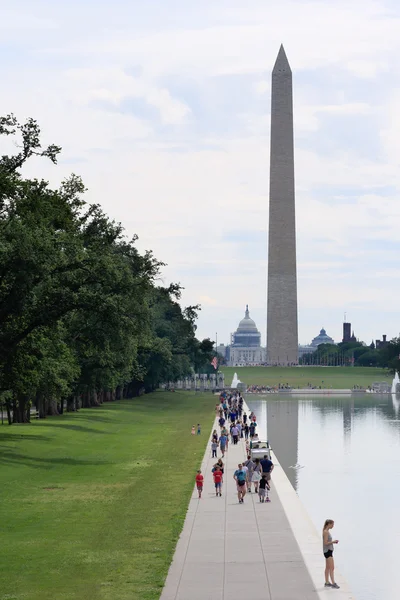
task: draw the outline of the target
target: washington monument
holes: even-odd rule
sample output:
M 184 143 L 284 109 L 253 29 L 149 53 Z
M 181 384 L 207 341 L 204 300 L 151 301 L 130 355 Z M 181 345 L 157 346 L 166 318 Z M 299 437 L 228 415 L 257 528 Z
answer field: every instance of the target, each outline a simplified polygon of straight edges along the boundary
M 293 116 L 292 87 L 292 73 L 283 46 L 281 45 L 272 73 L 271 116 L 270 181 L 268 263 L 267 349 L 267 362 L 271 365 L 278 364 L 283 365 L 298 364 L 297 280 L 296 271 L 296 240 L 295 217 Z

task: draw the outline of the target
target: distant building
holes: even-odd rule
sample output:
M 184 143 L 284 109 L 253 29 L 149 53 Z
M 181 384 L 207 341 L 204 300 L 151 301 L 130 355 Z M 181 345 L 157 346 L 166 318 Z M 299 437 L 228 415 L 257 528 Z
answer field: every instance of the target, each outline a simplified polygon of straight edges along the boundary
M 227 351 L 227 346 L 224 345 L 226 344 L 219 344 L 216 349 L 218 355 L 222 356 L 225 360 Z
M 303 356 L 307 354 L 311 354 L 316 351 L 318 346 L 321 344 L 334 344 L 334 340 L 331 337 L 327 335 L 326 331 L 323 327 L 317 336 L 313 338 L 311 344 L 303 345 L 298 345 L 298 356 L 300 360 Z
M 350 342 L 351 338 L 351 323 L 344 322 L 343 325 L 343 337 L 342 341 L 343 343 L 348 342 Z
M 314 349 L 320 345 L 321 344 L 334 344 L 334 340 L 330 337 L 327 335 L 326 331 L 323 327 L 320 331 L 319 335 L 314 338 L 311 343 L 311 345 Z
M 303 357 L 303 356 L 307 354 L 311 354 L 316 350 L 315 347 L 314 347 L 310 345 L 299 345 L 298 348 L 298 357 L 299 359 Z
M 237 329 L 232 335 L 231 345 L 225 347 L 225 360 L 229 366 L 244 366 L 259 365 L 266 362 L 266 349 L 261 346 L 261 335 L 254 321 L 250 318 L 248 306 L 247 304 L 244 318 L 240 322 Z M 222 354 L 221 350 L 223 345 L 219 345 L 218 352 Z
M 350 342 L 356 342 L 357 340 L 354 334 L 354 330 L 352 333 L 351 327 L 351 323 L 345 322 L 343 324 L 343 337 L 342 341 L 343 343 Z
M 387 340 L 387 335 L 383 335 L 382 338 L 382 340 L 377 339 L 375 343 L 376 350 L 377 349 L 382 349 L 386 347 L 389 343 Z

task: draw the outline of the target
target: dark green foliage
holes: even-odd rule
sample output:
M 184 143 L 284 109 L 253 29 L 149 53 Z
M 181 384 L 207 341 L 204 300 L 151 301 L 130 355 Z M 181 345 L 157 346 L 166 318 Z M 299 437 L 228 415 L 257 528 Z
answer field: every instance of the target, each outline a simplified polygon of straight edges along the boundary
M 43 180 L 23 178 L 19 170 L 32 155 L 48 157 L 54 164 L 61 149 L 57 146 L 41 147 L 39 126 L 31 119 L 21 126 L 12 115 L 0 119 L 0 135 L 21 137 L 17 155 L 0 157 L 0 391 L 5 394 L 10 421 L 29 421 L 31 404 L 35 404 L 41 417 L 62 411 L 65 399 L 69 410 L 99 405 L 105 400 L 138 393 L 141 388 L 154 389 L 161 381 L 173 381 L 205 366 L 212 358 L 212 343 L 200 342 L 194 337 L 198 306 L 182 309 L 179 303 L 181 287 L 175 283 L 165 288 L 155 286 L 162 264 L 149 252 L 140 255 L 135 245 L 136 239 L 126 240 L 121 225 L 109 219 L 98 205 L 87 205 L 82 198 L 85 188 L 80 178 L 74 174 L 55 191 Z
M 363 343 L 358 341 L 335 344 L 321 344 L 313 353 L 304 355 L 300 360 L 300 364 L 307 365 L 339 366 L 360 367 L 377 367 L 388 368 L 393 372 L 400 369 L 400 337 L 392 339 L 389 343 L 385 343 L 380 347 L 376 348 L 373 342 L 368 346 Z

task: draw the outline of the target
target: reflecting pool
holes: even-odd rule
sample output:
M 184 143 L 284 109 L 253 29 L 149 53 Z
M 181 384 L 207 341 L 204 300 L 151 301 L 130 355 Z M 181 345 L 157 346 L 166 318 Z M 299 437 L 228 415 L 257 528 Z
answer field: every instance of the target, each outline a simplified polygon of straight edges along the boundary
M 336 566 L 348 581 L 357 600 L 398 600 L 400 596 L 399 584 L 400 502 L 400 396 L 384 395 L 298 397 L 247 394 L 246 399 L 249 408 L 256 413 L 259 437 L 267 437 L 281 464 L 318 530 L 322 530 L 323 521 L 328 517 L 335 520 L 334 536 L 340 541 L 335 550 Z M 323 580 L 324 560 L 321 553 L 321 579 Z

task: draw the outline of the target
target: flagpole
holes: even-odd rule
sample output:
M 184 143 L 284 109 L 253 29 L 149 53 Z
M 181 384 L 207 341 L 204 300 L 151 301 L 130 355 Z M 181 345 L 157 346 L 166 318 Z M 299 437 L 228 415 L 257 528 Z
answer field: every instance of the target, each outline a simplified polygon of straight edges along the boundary
M 217 348 L 218 344 L 217 332 L 216 331 L 215 338 L 215 356 L 216 360 L 215 373 L 216 389 L 218 389 L 218 352 Z

